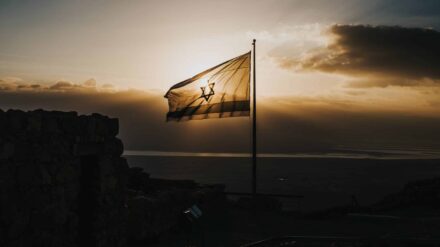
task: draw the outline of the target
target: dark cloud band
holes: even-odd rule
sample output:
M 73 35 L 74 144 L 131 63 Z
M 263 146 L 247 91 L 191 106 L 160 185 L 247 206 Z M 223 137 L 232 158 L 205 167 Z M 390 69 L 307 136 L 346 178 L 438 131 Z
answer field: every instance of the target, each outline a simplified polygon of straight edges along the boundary
M 327 47 L 309 52 L 306 56 L 287 59 L 285 57 L 282 63 L 285 67 L 290 67 L 294 66 L 307 70 L 314 70 L 358 76 L 381 77 L 381 81 L 391 85 L 417 85 L 417 80 L 429 78 L 435 81 L 440 78 L 440 32 L 432 29 L 416 28 L 408 28 L 396 26 L 376 26 L 354 25 L 335 25 L 330 28 L 330 33 L 336 36 L 334 42 Z M 414 83 L 399 83 L 401 78 L 412 81 Z
M 361 143 L 367 147 L 379 148 L 383 145 L 398 147 L 419 147 L 440 148 L 440 141 L 437 137 L 440 124 L 440 117 L 437 105 L 429 107 L 437 112 L 424 115 L 407 109 L 404 114 L 393 109 L 387 110 L 383 106 L 379 109 L 336 98 L 297 98 L 293 97 L 283 98 L 282 97 L 261 99 L 259 109 L 259 136 L 261 152 L 299 152 L 318 151 L 326 152 L 339 146 L 352 146 Z M 136 90 L 107 92 L 96 91 L 60 90 L 47 90 L 38 91 L 24 90 L 0 91 L 0 109 L 5 110 L 10 108 L 28 110 L 41 108 L 49 110 L 77 111 L 82 114 L 97 112 L 120 119 L 120 137 L 124 142 L 125 150 L 151 150 L 213 152 L 248 152 L 250 142 L 250 123 L 248 118 L 227 118 L 220 120 L 189 121 L 184 123 L 165 123 L 165 117 L 168 107 L 161 93 L 148 92 Z

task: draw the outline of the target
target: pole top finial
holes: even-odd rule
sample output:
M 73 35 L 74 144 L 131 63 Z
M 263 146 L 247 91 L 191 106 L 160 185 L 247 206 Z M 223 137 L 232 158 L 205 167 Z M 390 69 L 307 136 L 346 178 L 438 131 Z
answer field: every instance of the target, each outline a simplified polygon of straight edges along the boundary
M 256 43 L 256 39 L 253 39 L 253 44 L 255 44 Z

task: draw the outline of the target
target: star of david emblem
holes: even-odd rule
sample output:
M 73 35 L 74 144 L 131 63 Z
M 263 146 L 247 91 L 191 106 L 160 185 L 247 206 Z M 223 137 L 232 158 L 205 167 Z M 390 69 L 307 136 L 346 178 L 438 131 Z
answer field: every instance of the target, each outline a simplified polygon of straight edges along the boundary
M 201 94 L 200 98 L 204 98 L 207 102 L 210 98 L 210 97 L 214 95 L 215 94 L 214 89 L 214 87 L 215 83 L 209 83 L 208 86 L 200 87 L 202 91 L 202 96 Z

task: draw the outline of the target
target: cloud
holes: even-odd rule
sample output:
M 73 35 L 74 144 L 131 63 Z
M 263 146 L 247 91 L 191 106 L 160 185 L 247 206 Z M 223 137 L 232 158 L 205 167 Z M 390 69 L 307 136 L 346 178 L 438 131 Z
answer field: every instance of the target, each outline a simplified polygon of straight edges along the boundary
M 4 91 L 13 90 L 17 88 L 19 84 L 23 81 L 21 78 L 15 77 L 5 77 L 0 79 L 0 91 Z
M 97 83 L 95 79 L 91 78 L 92 79 L 89 79 L 83 83 L 84 86 L 89 87 L 96 87 Z
M 334 25 L 328 30 L 333 41 L 329 45 L 311 49 L 300 55 L 273 56 L 283 68 L 311 71 L 317 71 L 347 75 L 360 78 L 366 79 L 370 82 L 363 81 L 358 83 L 358 87 L 390 86 L 388 85 L 411 86 L 429 83 L 439 84 L 440 80 L 440 32 L 432 29 L 418 28 L 410 28 L 395 26 L 340 25 Z
M 79 92 L 84 92 L 107 91 L 112 91 L 116 90 L 113 85 L 109 84 L 98 85 L 95 79 L 91 78 L 82 83 L 76 83 L 69 81 L 63 80 L 59 80 L 52 83 L 48 82 L 27 82 L 20 78 L 12 77 L 9 77 L 0 79 L 0 91 L 24 91 L 22 90 L 31 91 L 46 91 Z
M 361 88 L 380 87 L 385 88 L 383 87 L 394 86 L 410 87 L 414 86 L 435 87 L 440 85 L 440 80 L 436 80 L 428 78 L 416 79 L 407 78 L 389 77 L 369 77 L 365 78 L 356 79 L 349 81 L 348 88 Z
M 68 90 L 73 89 L 74 85 L 70 82 L 66 81 L 57 81 L 54 85 L 50 86 L 49 89 L 54 90 Z

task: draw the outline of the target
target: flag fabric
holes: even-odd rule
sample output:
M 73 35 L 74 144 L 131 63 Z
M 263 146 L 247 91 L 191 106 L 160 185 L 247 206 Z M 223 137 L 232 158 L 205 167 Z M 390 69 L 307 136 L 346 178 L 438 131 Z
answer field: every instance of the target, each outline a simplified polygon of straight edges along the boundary
M 214 118 L 245 116 L 249 116 L 250 108 L 250 68 L 251 52 L 247 53 L 232 59 L 200 73 L 171 87 L 164 97 L 168 99 L 169 109 L 167 116 L 167 121 L 175 121 Z

